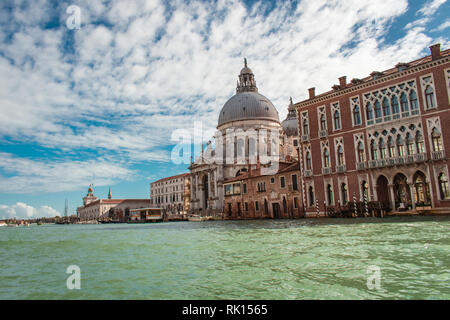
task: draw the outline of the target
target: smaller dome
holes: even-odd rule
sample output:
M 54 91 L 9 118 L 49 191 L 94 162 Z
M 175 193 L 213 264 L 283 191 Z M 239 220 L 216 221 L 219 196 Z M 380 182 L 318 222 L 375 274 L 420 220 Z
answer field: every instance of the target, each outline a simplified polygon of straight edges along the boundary
M 288 109 L 288 114 L 285 120 L 281 123 L 283 130 L 287 136 L 298 136 L 299 131 L 298 129 L 298 125 L 297 112 L 293 104 L 292 99 L 291 97 L 290 99 L 290 103 Z

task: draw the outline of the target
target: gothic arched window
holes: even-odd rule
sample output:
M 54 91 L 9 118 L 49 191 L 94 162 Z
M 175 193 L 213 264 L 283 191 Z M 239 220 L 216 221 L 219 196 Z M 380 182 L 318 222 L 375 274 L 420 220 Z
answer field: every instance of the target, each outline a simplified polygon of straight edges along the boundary
M 324 162 L 323 164 L 325 168 L 329 167 L 330 165 L 330 161 L 328 148 L 325 148 L 324 150 L 324 154 L 323 156 Z
M 417 131 L 416 136 L 416 142 L 417 152 L 419 153 L 423 153 L 425 152 L 424 147 L 424 141 L 423 136 L 420 131 Z
M 344 151 L 342 147 L 343 146 L 339 146 L 337 151 L 338 161 L 338 165 L 340 166 L 344 164 Z
M 309 205 L 310 207 L 314 206 L 314 202 L 315 200 L 313 188 L 311 185 L 309 188 Z
M 401 104 L 401 111 L 404 112 L 409 111 L 409 109 L 407 97 L 405 93 L 402 93 L 400 98 Z
M 441 151 L 443 150 L 441 136 L 440 132 L 436 129 L 438 128 L 433 128 L 432 133 L 432 139 L 433 151 Z
M 367 121 L 373 120 L 373 110 L 372 106 L 370 102 L 368 102 L 366 106 L 366 111 Z
M 348 189 L 346 184 L 344 183 L 342 183 L 341 187 L 342 201 L 343 203 L 341 204 L 345 205 L 348 201 Z
M 413 90 L 411 90 L 409 97 L 411 108 L 411 110 L 415 110 L 418 109 L 417 95 L 415 91 Z
M 326 126 L 326 118 L 324 114 L 322 114 L 320 118 L 320 124 L 321 130 L 325 130 L 327 129 Z
M 382 113 L 380 103 L 378 100 L 375 103 L 375 116 L 376 118 L 380 118 L 382 117 Z
M 374 140 L 372 140 L 371 143 L 371 156 L 372 160 L 377 160 L 378 158 L 377 149 L 376 144 Z
M 332 205 L 333 201 L 333 194 L 332 187 L 329 183 L 327 186 L 327 195 L 328 205 Z
M 307 151 L 306 154 L 306 168 L 307 170 L 311 170 L 312 166 L 311 155 L 309 151 Z
M 365 161 L 364 146 L 362 142 L 360 141 L 358 144 L 358 160 L 359 162 L 363 162 Z
M 414 141 L 410 134 L 408 133 L 407 132 L 406 139 L 407 154 L 410 155 L 411 155 L 415 153 L 414 146 Z
M 391 158 L 395 156 L 395 144 L 392 137 L 390 136 L 389 135 L 388 141 L 388 145 L 389 157 Z
M 383 139 L 380 139 L 379 142 L 380 157 L 381 159 L 385 159 L 387 156 L 387 152 L 385 143 Z
M 400 134 L 399 136 L 398 134 L 397 138 L 397 142 L 396 140 L 398 155 L 399 157 L 403 157 L 405 154 L 405 149 L 403 140 Z
M 305 119 L 303 121 L 303 133 L 304 135 L 308 135 L 309 133 L 309 126 L 308 121 L 309 120 Z
M 429 84 L 426 88 L 425 93 L 426 105 L 427 109 L 432 108 L 434 108 L 434 91 L 433 89 Z
M 383 115 L 386 116 L 390 115 L 390 109 L 389 100 L 385 97 L 383 100 L 382 104 L 383 106 Z
M 340 114 L 339 111 L 336 110 L 334 113 L 334 124 L 335 128 L 333 129 L 338 130 L 341 128 Z
M 397 96 L 393 95 L 395 96 L 392 96 L 391 102 L 392 106 L 392 113 L 395 114 L 399 113 L 399 105 L 398 101 Z
M 354 125 L 360 125 L 361 123 L 361 117 L 360 110 L 359 106 L 355 106 L 354 110 L 353 111 Z

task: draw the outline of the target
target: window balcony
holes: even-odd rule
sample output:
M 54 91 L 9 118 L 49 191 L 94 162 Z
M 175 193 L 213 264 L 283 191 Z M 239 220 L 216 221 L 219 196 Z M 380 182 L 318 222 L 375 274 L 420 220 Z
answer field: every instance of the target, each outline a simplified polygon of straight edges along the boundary
M 308 142 L 310 139 L 309 134 L 306 134 L 301 136 L 301 141 L 304 142 Z
M 377 160 L 372 160 L 368 162 L 369 166 L 369 168 L 376 168 L 377 166 Z
M 405 162 L 405 163 L 409 164 L 410 163 L 414 163 L 414 155 L 408 155 L 407 157 L 406 155 Z
M 386 159 L 386 165 L 389 166 L 394 166 L 396 163 L 396 159 L 394 158 L 390 158 Z
M 331 168 L 329 167 L 325 167 L 323 168 L 322 169 L 322 174 L 325 175 L 331 174 Z
M 397 165 L 401 165 L 405 164 L 405 158 L 403 157 L 397 157 L 396 159 L 396 163 Z
M 445 151 L 446 150 L 441 150 L 439 151 L 433 151 L 431 152 L 432 160 L 438 160 L 445 159 L 446 156 Z
M 311 177 L 312 175 L 312 170 L 305 170 L 304 172 L 304 176 L 307 177 Z
M 387 163 L 386 159 L 380 159 L 378 160 L 377 161 L 377 165 L 375 166 L 380 167 L 385 167 Z
M 415 154 L 414 157 L 415 162 L 423 162 L 427 160 L 427 156 L 426 153 L 422 153 L 418 154 Z
M 326 138 L 328 134 L 327 135 L 327 130 L 320 130 L 319 133 L 319 138 Z
M 365 170 L 366 168 L 366 162 L 359 162 L 356 164 L 357 170 Z
M 336 170 L 338 173 L 342 173 L 346 172 L 346 165 L 344 164 L 345 165 L 336 166 Z

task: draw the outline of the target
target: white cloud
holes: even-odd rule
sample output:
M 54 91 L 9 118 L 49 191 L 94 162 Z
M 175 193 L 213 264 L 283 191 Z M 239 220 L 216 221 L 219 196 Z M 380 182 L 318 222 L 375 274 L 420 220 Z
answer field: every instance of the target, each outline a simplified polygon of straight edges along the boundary
M 98 186 L 104 186 L 113 184 L 114 180 L 130 180 L 134 177 L 135 172 L 118 163 L 112 163 L 102 159 L 83 161 L 59 161 L 50 163 L 15 157 L 10 154 L 0 152 L 0 170 L 3 170 L 9 176 L 0 176 L 0 193 L 9 193 L 55 192 L 77 190 L 84 187 L 90 183 L 93 183 Z
M 418 12 L 424 15 L 425 16 L 430 16 L 436 12 L 440 6 L 446 2 L 448 0 L 431 0 L 425 3 L 425 4 Z
M 26 204 L 22 202 L 18 202 L 14 205 L 0 205 L 0 219 L 9 219 L 13 218 L 20 219 L 27 219 L 47 217 L 61 216 L 60 212 L 48 206 L 43 206 L 36 208 L 32 206 Z

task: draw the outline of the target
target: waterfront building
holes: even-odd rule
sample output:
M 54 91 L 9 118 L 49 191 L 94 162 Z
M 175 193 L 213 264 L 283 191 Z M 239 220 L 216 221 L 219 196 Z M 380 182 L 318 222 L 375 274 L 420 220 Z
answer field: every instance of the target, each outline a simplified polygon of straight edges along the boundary
M 279 119 L 278 111 L 269 99 L 259 93 L 253 72 L 248 66 L 245 58 L 243 67 L 239 75 L 235 94 L 226 102 L 220 112 L 218 120 L 217 131 L 214 137 L 214 147 L 210 140 L 207 144 L 206 150 L 201 149 L 201 154 L 189 165 L 191 184 L 191 212 L 202 215 L 221 215 L 224 211 L 224 185 L 225 181 L 239 176 L 257 168 L 257 158 L 267 155 L 276 157 L 276 159 L 259 166 L 258 170 L 266 169 L 276 162 L 296 157 L 295 147 L 290 146 L 296 138 L 292 134 L 288 137 L 285 133 Z M 292 109 L 288 117 L 290 122 L 295 115 L 295 108 Z
M 77 207 L 77 214 L 80 220 L 91 220 L 111 217 L 121 221 L 128 221 L 130 214 L 130 209 L 145 208 L 150 207 L 150 199 L 112 199 L 111 190 L 109 190 L 108 199 L 99 199 L 94 194 L 92 185 L 90 184 L 87 195 L 83 199 L 83 206 Z
M 347 82 L 345 76 L 339 78 L 339 84 L 334 85 L 330 91 L 316 96 L 314 87 L 309 89 L 309 99 L 296 103 L 303 173 L 305 202 L 307 213 L 315 212 L 316 200 L 322 213 L 328 207 L 337 207 L 345 205 L 354 199 L 377 202 L 388 210 L 406 210 L 431 209 L 435 212 L 450 208 L 449 175 L 447 150 L 450 150 L 450 127 L 444 126 L 450 119 L 450 50 L 440 51 L 440 44 L 430 46 L 431 55 L 406 63 L 399 63 L 393 68 L 380 72 L 374 71 L 368 77 Z
M 280 162 L 280 166 L 278 172 L 273 175 L 261 175 L 260 168 L 253 170 L 250 167 L 248 172 L 242 174 L 230 179 L 224 181 L 224 219 L 249 219 L 272 218 L 297 218 L 303 216 L 303 209 L 301 205 L 301 199 L 299 179 L 300 174 L 298 161 L 292 162 Z
M 161 179 L 150 184 L 150 190 L 151 202 L 155 207 L 164 209 L 166 213 L 175 214 L 185 214 L 188 212 L 190 205 L 190 174 L 188 173 L 177 175 Z

